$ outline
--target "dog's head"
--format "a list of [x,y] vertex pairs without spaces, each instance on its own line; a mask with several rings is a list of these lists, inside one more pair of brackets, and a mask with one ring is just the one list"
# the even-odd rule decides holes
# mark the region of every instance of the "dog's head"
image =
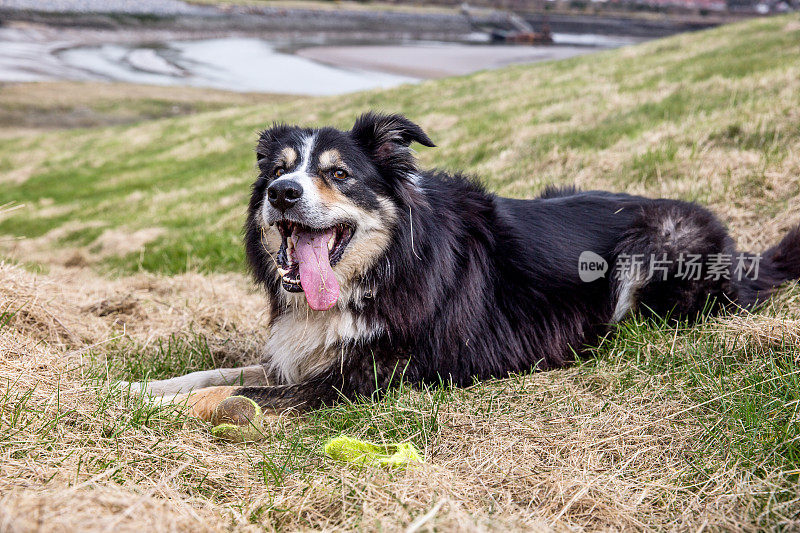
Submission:
[[[326,310],[337,304],[343,286],[351,289],[353,279],[370,268],[388,247],[403,191],[414,184],[416,167],[409,145],[415,141],[426,146],[435,146],[420,127],[402,116],[368,113],[359,117],[351,131],[342,131],[331,128],[311,129],[276,124],[261,134],[257,147],[259,176],[254,185],[249,209],[248,228],[248,246],[261,246],[273,264],[250,264],[255,269],[268,269],[280,282],[284,296],[290,301],[293,294],[303,293],[308,304],[313,310]],[[255,250],[247,250],[252,263],[262,256]]]

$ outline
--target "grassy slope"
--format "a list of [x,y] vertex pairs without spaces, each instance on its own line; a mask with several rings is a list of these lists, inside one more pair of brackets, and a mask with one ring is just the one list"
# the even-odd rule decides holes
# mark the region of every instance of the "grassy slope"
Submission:
[[[7,380],[22,382],[1,397],[3,438],[0,447],[7,473],[0,483],[7,491],[21,478],[46,492],[32,503],[14,490],[0,505],[57,506],[50,487],[85,486],[97,476],[111,476],[97,491],[129,490],[124,524],[137,517],[136,507],[161,510],[160,494],[177,501],[164,516],[188,528],[198,512],[207,526],[244,528],[249,521],[267,527],[403,527],[436,507],[427,524],[450,530],[477,525],[490,528],[690,528],[711,525],[752,529],[772,524],[798,525],[797,475],[800,470],[798,290],[790,290],[769,309],[755,316],[724,318],[690,329],[629,322],[598,350],[597,357],[572,369],[493,382],[465,391],[402,391],[379,402],[344,406],[302,420],[278,422],[266,445],[247,448],[212,445],[202,427],[179,428],[173,417],[133,403],[122,408],[104,393],[80,392],[85,376],[158,377],[179,369],[205,368],[230,355],[214,344],[258,331],[257,303],[248,303],[241,315],[229,315],[228,301],[213,305],[220,297],[245,302],[234,287],[187,277],[102,281],[102,291],[62,273],[52,283],[74,293],[67,298],[27,288],[25,273],[4,271],[0,342]],[[144,270],[173,275],[191,269],[216,272],[242,269],[238,232],[253,168],[254,133],[271,120],[348,126],[367,107],[404,112],[427,128],[440,148],[419,151],[423,163],[480,174],[498,193],[529,197],[548,181],[700,200],[722,213],[742,245],[758,248],[800,219],[800,68],[796,63],[800,18],[784,17],[671,38],[632,48],[556,63],[519,67],[380,92],[224,110],[121,127],[21,135],[0,145],[0,205],[15,201],[26,206],[0,217],[0,232],[29,239],[5,245],[19,259],[58,263],[86,262],[117,273]],[[321,440],[340,431],[380,439],[411,439],[423,448],[431,468],[399,475],[353,471],[319,459]],[[76,352],[40,353],[42,346],[19,348],[17,333],[54,345],[52,329],[67,349],[99,343],[75,378]],[[32,383],[31,372],[69,385],[64,408]],[[123,341],[104,342],[124,322],[128,330]],[[148,306],[118,298],[149,294]],[[183,307],[197,308],[188,319],[174,322]],[[97,503],[75,487],[69,497]],[[198,295],[196,304],[187,305],[184,294]],[[28,301],[25,313],[7,314]],[[98,518],[115,507],[99,505]],[[86,305],[105,294],[102,305]],[[31,474],[29,461],[41,466]]]
[[239,105],[286,101],[291,97],[279,95],[236,93],[186,87],[167,87],[114,83],[45,82],[41,83],[0,83],[0,136],[5,137],[13,136],[22,130],[74,128],[104,126],[137,122],[145,120],[191,114]]
[[[778,18],[655,42],[636,47],[560,62],[512,68],[390,90],[221,111],[108,129],[63,132],[5,140],[0,147],[0,203],[21,202],[27,207],[0,221],[0,233],[34,239],[27,245],[51,253],[52,247],[82,247],[88,258],[126,272],[142,269],[170,274],[189,269],[239,271],[243,265],[238,230],[254,166],[252,150],[257,131],[273,121],[349,126],[357,114],[370,108],[404,112],[424,126],[440,148],[419,150],[422,163],[479,174],[496,192],[521,197],[534,195],[545,182],[571,183],[698,200],[722,211],[746,246],[762,245],[789,224],[797,211],[800,78],[795,55],[799,32],[796,19]],[[158,236],[140,253],[122,256],[99,235],[109,228]]]

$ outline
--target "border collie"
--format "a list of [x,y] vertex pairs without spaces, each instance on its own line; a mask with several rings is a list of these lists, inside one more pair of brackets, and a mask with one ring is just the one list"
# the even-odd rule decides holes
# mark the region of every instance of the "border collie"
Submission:
[[397,383],[451,382],[459,386],[516,372],[566,366],[631,312],[689,320],[727,308],[752,307],[768,297],[782,282],[800,278],[800,227],[790,231],[780,243],[761,254],[739,253],[724,227],[711,212],[693,203],[571,188],[548,188],[535,200],[500,198],[470,178],[419,169],[409,145],[435,146],[425,131],[403,116],[369,113],[358,118],[350,131],[276,125],[261,134],[256,148],[259,175],[253,186],[245,229],[246,254],[253,277],[266,291],[271,309],[270,332],[261,366],[205,371],[147,384],[132,384],[133,389],[173,399],[187,399],[195,415],[207,419],[222,399],[244,395],[269,410],[312,409],[345,398],[369,397]]

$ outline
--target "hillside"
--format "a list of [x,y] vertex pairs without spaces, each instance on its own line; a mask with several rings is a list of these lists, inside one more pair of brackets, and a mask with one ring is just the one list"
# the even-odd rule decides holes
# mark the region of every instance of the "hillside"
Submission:
[[[60,132],[6,139],[0,147],[0,205],[14,201],[26,207],[0,222],[0,234],[27,237],[20,254],[27,259],[59,255],[68,262],[77,252],[87,261],[124,272],[143,270],[171,274],[188,270],[242,271],[239,235],[247,189],[254,176],[253,147],[257,131],[274,121],[349,127],[357,114],[369,108],[404,112],[426,128],[439,148],[419,150],[422,165],[464,170],[483,177],[497,193],[527,198],[549,182],[625,190],[701,201],[722,212],[745,247],[763,246],[797,219],[800,78],[796,59],[797,19],[777,18],[687,35],[567,61],[493,71],[385,91],[224,110],[115,128]],[[115,246],[123,234],[134,235],[131,245]],[[747,231],[757,223],[760,231]]]
[[[532,197],[548,182],[699,201],[719,213],[743,248],[760,250],[800,220],[800,16],[754,21],[577,58],[340,97],[311,99],[199,96],[141,89],[119,96],[120,115],[107,88],[88,84],[64,93],[62,109],[87,108],[123,125],[63,129],[9,123],[0,129],[0,252],[8,261],[0,266],[0,522],[28,531],[38,524],[116,530],[404,529],[669,529],[798,527],[800,454],[800,288],[791,287],[759,314],[718,318],[692,328],[628,321],[586,361],[568,370],[511,377],[466,389],[401,390],[378,402],[346,405],[304,417],[273,420],[271,439],[251,447],[212,442],[206,426],[108,392],[109,380],[155,378],[255,358],[263,336],[263,299],[245,280],[240,233],[249,186],[255,176],[253,147],[258,131],[273,122],[350,126],[356,115],[368,109],[403,112],[426,129],[438,148],[417,148],[422,165],[461,170],[483,178],[490,189],[508,196]],[[349,469],[320,456],[323,440],[340,432],[380,440],[412,439],[424,452],[428,466],[404,473]],[[55,113],[38,92],[0,87],[0,112]]]

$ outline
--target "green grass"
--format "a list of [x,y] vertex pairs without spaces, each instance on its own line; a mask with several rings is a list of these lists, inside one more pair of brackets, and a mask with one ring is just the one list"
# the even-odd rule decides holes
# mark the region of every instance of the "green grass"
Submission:
[[158,339],[149,347],[140,346],[128,337],[123,337],[113,343],[103,351],[102,357],[92,362],[93,372],[99,378],[105,381],[149,381],[168,378],[200,370],[210,369],[216,366],[213,354],[205,337],[201,335],[190,337],[173,335],[164,339]]
[[695,453],[711,457],[723,450],[727,460],[745,465],[760,475],[773,471],[791,472],[788,479],[796,483],[800,469],[800,420],[797,415],[800,402],[800,371],[798,346],[789,339],[779,339],[768,349],[758,350],[744,339],[714,335],[702,326],[676,326],[662,322],[650,322],[633,318],[620,326],[612,338],[599,352],[597,360],[616,366],[630,366],[620,377],[620,388],[632,387],[643,390],[650,386],[650,380],[690,399],[693,405],[686,415],[701,423],[705,431],[705,443]]
[[649,397],[656,405],[662,396],[682,398],[689,406],[677,413],[676,422],[686,421],[702,426],[702,431],[685,459],[691,468],[685,479],[687,486],[696,487],[717,475],[725,465],[733,465],[744,481],[769,480],[771,490],[754,491],[754,507],[750,512],[754,526],[761,528],[792,523],[798,514],[797,488],[800,477],[800,364],[800,349],[795,338],[762,330],[766,336],[773,337],[767,346],[755,345],[745,332],[730,331],[720,335],[712,327],[716,322],[692,326],[645,320],[634,317],[623,323],[599,349],[595,357],[583,363],[586,374],[596,374],[608,365],[621,370],[616,376],[614,387],[624,395]]

